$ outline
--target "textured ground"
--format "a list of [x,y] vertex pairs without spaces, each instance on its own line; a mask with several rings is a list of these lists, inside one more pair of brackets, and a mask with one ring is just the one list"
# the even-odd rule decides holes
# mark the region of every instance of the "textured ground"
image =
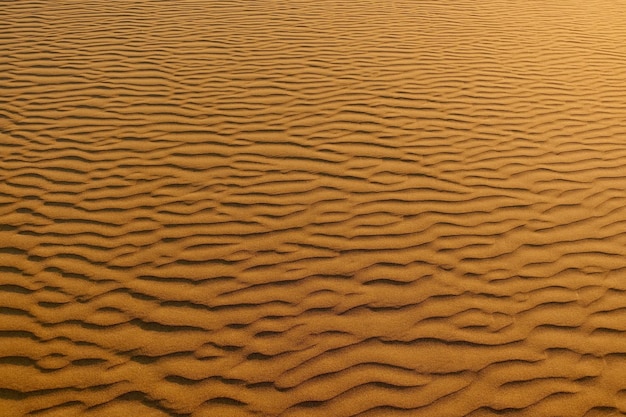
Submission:
[[626,0],[475,1],[471,0],[276,0],[238,1],[4,0],[0,6],[0,416],[172,416],[176,417],[269,416],[546,416],[626,416]]

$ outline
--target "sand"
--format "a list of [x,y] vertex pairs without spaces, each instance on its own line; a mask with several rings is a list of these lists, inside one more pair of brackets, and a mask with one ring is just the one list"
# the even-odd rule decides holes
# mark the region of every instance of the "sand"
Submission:
[[626,1],[320,0],[196,1],[19,0],[0,3],[0,415],[49,417],[406,416],[626,416]]

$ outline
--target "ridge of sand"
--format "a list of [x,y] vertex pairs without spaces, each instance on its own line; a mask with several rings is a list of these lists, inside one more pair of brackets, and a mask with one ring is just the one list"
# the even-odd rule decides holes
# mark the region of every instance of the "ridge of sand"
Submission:
[[0,416],[282,416],[605,416],[626,415],[626,125],[624,119],[626,80],[626,1],[321,0],[197,1],[20,0],[0,3]]

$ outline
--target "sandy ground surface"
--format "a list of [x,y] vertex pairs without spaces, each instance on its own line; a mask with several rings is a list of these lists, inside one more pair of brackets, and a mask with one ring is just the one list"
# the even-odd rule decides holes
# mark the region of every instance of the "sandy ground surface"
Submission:
[[530,416],[626,416],[626,1],[323,0],[193,1],[20,0],[0,1],[0,416],[168,416],[179,417],[276,416]]

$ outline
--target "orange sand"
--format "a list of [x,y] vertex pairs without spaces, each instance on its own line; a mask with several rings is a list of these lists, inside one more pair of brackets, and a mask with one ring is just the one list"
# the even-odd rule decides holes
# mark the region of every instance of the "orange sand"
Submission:
[[378,0],[258,0],[254,1],[182,0],[19,0],[0,3],[0,416],[74,417],[379,416],[614,416],[626,414],[626,0]]

